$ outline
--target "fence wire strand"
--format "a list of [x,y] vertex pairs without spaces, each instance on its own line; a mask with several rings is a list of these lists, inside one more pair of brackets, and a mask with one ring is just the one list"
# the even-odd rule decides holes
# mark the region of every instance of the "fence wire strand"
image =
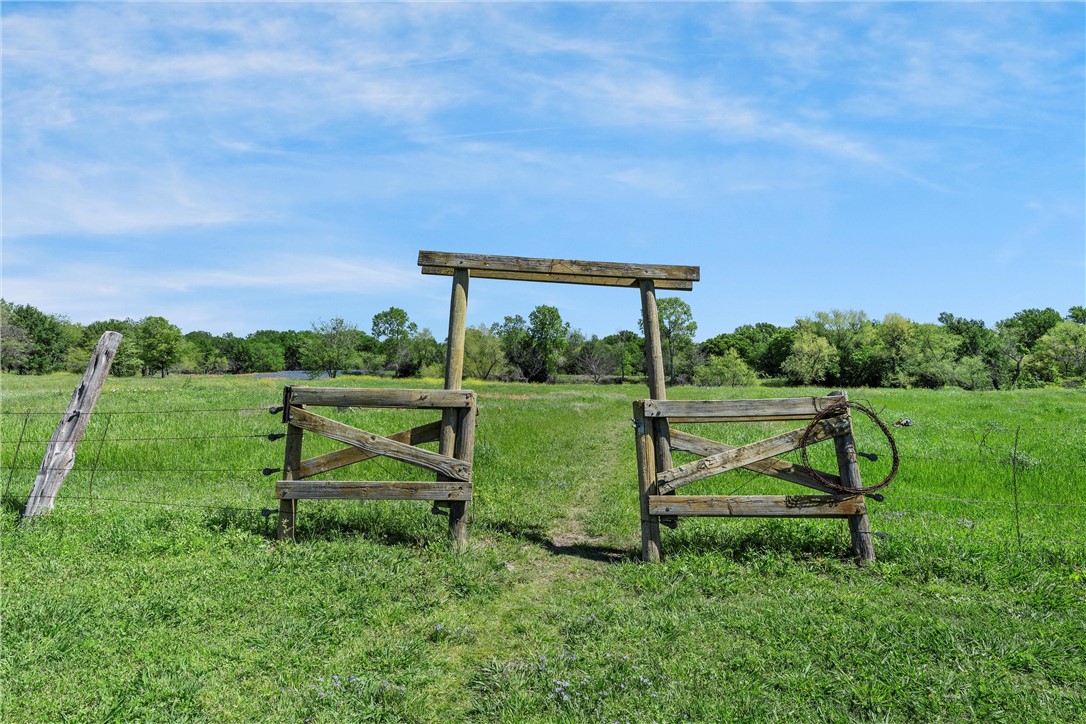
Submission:
[[[114,437],[109,435],[114,416],[135,415],[181,415],[211,413],[239,415],[266,414],[272,406],[121,411],[97,411],[106,418],[101,434],[83,438],[82,442],[97,445],[90,464],[74,467],[70,474],[88,476],[87,495],[61,492],[56,501],[74,504],[86,502],[93,513],[96,502],[172,508],[255,513],[268,517],[273,509],[156,499],[152,496],[119,496],[109,491],[136,491],[166,484],[171,489],[170,480],[175,478],[178,486],[194,483],[193,476],[212,475],[240,478],[215,482],[217,488],[232,490],[267,479],[267,470],[277,471],[275,467],[262,468],[218,467],[196,468],[108,466],[111,443],[140,443],[154,449],[154,445],[225,440],[277,440],[278,430],[268,433],[205,434],[133,435]],[[1009,470],[1014,479],[1014,499],[975,498],[940,495],[897,494],[892,488],[886,495],[884,506],[902,502],[938,505],[947,503],[980,508],[996,506],[1015,509],[1015,519],[991,518],[1014,528],[1012,537],[977,536],[968,531],[951,530],[933,535],[896,529],[866,534],[897,541],[928,540],[935,542],[965,541],[997,543],[1023,548],[1039,544],[1082,545],[1086,542],[1086,531],[1070,526],[1061,526],[1071,537],[1050,537],[1030,535],[1018,511],[1032,509],[1086,509],[1086,503],[1030,501],[1019,495],[1020,474],[1051,469],[1086,469],[1086,462],[1032,461],[1022,441],[1031,431],[1086,431],[1084,427],[1060,426],[929,425],[914,423],[906,428],[895,428],[906,447],[910,441],[907,431],[969,430],[983,436],[978,444],[985,449],[995,449],[987,435],[1015,433],[1014,447],[1008,444],[1000,457],[968,457],[952,455],[900,453],[902,464],[925,462],[948,463]],[[18,434],[0,441],[0,447],[15,448],[4,484],[4,498],[8,498],[18,473],[42,471],[41,467],[20,463],[28,453],[26,446],[50,443],[49,439],[27,438],[28,426],[34,417],[61,418],[63,411],[20,411],[0,410],[0,417],[22,419]],[[147,485],[115,481],[116,476],[142,476],[158,482]],[[748,471],[731,494],[737,494],[760,476]],[[371,461],[392,478],[392,472],[378,456]],[[906,511],[921,513],[935,512],[930,508],[909,506]],[[260,447],[262,455],[278,448]],[[276,504],[269,485],[269,505]],[[95,494],[95,483],[105,495]],[[269,466],[278,466],[280,460],[272,460]],[[882,516],[873,510],[876,522]],[[983,523],[984,517],[971,515]]]

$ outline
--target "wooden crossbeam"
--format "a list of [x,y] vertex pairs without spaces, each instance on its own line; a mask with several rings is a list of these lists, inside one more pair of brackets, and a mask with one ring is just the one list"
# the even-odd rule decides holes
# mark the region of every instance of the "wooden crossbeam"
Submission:
[[419,251],[418,263],[424,274],[448,274],[446,270],[467,269],[472,276],[520,280],[615,285],[605,280],[612,279],[639,280],[654,280],[658,288],[663,288],[662,283],[670,282],[683,283],[682,289],[700,279],[700,268],[696,266],[652,265],[540,258]]
[[[772,477],[828,493],[838,492],[824,485],[812,476],[810,469],[776,457],[770,457],[765,459],[748,464],[744,468]],[[711,440],[672,428],[670,432],[670,440],[672,449],[690,453],[705,457],[738,448],[733,446]],[[819,471],[820,476],[836,484],[840,484],[839,476]]]
[[[659,494],[667,493],[690,483],[715,475],[746,466],[752,463],[796,449],[803,438],[805,430],[799,429],[741,447],[719,452],[696,461],[659,473],[657,479]],[[812,444],[848,433],[850,426],[848,419],[843,417],[834,417],[816,423],[808,436],[808,443]]]
[[802,397],[754,400],[645,400],[645,416],[654,418],[665,417],[672,422],[709,422],[772,421],[812,419],[824,410],[841,401],[839,397]]
[[291,406],[289,412],[290,424],[366,451],[425,468],[450,478],[455,481],[470,481],[471,467],[470,463],[386,438],[327,418],[297,407]]
[[738,496],[678,496],[654,495],[648,497],[649,515],[671,516],[784,517],[821,518],[845,518],[866,514],[866,509],[863,497],[856,495]]
[[[473,270],[471,274],[473,278],[483,278],[519,281],[540,282],[635,288],[639,287],[640,279],[633,277],[614,277],[549,273]],[[676,291],[689,291],[693,289],[693,281],[665,280],[656,281],[656,289]],[[435,275],[450,276],[455,273],[454,269],[446,267],[424,266],[421,271],[425,275]]]
[[430,409],[439,408],[467,408],[475,405],[475,395],[474,391],[451,390],[377,389],[306,387],[290,387],[290,405],[301,405],[349,407]]
[[466,501],[471,499],[472,486],[469,482],[387,481],[314,481],[281,480],[276,483],[276,496],[282,500],[311,499],[357,499],[380,500],[433,500]]
[[[295,475],[295,480],[299,480],[373,458],[380,454],[353,447],[348,447],[302,461]],[[440,433],[441,421],[436,421],[388,436],[388,440],[414,446],[424,443],[437,441]]]

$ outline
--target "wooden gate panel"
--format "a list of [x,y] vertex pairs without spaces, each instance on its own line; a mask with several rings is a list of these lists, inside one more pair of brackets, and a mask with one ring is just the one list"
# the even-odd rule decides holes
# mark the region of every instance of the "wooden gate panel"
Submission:
[[[296,388],[286,387],[284,391],[284,420],[287,424],[287,442],[282,479],[276,483],[276,494],[280,501],[280,523],[276,531],[279,539],[293,539],[298,499],[427,500],[448,504],[462,513],[457,517],[450,515],[450,540],[458,550],[466,541],[466,522],[463,511],[472,498],[471,474],[475,434],[476,396],[471,390],[437,390]],[[381,436],[311,412],[303,405],[370,408],[430,409],[442,412],[442,419],[387,436]],[[421,467],[437,474],[437,481],[338,481],[306,479],[316,475],[379,456]],[[303,435],[306,430],[351,446],[303,460],[301,454]],[[444,441],[445,437],[455,443],[445,454],[416,447],[422,443]]]
[[[633,404],[641,506],[643,561],[658,561],[661,557],[660,523],[686,516],[847,518],[854,550],[863,562],[875,560],[864,496],[842,493],[815,479],[816,474],[829,483],[859,490],[861,486],[849,411],[806,427],[737,448],[668,427],[671,422],[756,422],[811,419],[848,399],[843,391],[822,397],[757,400],[720,400],[692,401],[640,400]],[[702,496],[678,496],[673,491],[684,485],[739,468],[743,468],[831,494],[824,495]],[[799,447],[833,439],[839,474],[832,476],[775,457]],[[675,467],[662,462],[659,449],[666,440],[669,451],[678,450],[701,456],[699,460]],[[659,432],[668,429],[666,438]]]

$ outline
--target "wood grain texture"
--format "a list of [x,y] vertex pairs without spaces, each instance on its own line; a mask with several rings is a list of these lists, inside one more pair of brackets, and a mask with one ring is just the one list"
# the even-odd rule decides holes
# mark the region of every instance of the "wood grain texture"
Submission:
[[648,497],[649,513],[654,515],[757,517],[840,518],[846,518],[861,514],[866,511],[863,496],[821,495],[772,496],[670,496],[658,495]]
[[[687,484],[715,475],[746,466],[752,463],[796,449],[800,444],[805,430],[799,429],[744,446],[720,452],[661,473],[657,477],[660,493],[665,494]],[[836,417],[818,422],[807,438],[810,445],[845,433],[850,429],[847,420]]]
[[[302,460],[302,448],[304,436],[304,429],[288,423],[284,454],[283,474],[285,479],[299,479]],[[297,514],[297,500],[280,500],[279,512],[276,530],[276,539],[280,541],[293,541],[295,537]],[[283,417],[288,419],[290,410],[289,402],[292,388],[288,386],[284,388],[283,399]]]
[[376,388],[370,389],[344,388],[291,387],[291,405],[381,408],[399,408],[422,409],[445,408],[467,408],[475,405],[475,392],[468,390],[433,390]]
[[416,481],[301,481],[281,480],[276,483],[276,496],[282,500],[313,499],[417,500],[438,500],[461,501],[471,500],[471,483],[454,481],[442,482]]
[[622,277],[638,279],[673,280],[693,282],[700,280],[700,267],[693,266],[638,264],[490,255],[452,253],[420,250],[418,260],[419,267],[440,267],[470,270],[474,276],[482,276],[478,272],[498,273],[503,272],[554,275],[606,277]]
[[[290,477],[296,480],[304,479],[348,465],[371,459],[380,454],[353,447],[349,447],[302,461],[297,467],[297,473]],[[441,424],[439,420],[388,436],[389,440],[414,446],[438,440]]]
[[54,508],[56,496],[74,465],[78,445],[84,434],[116,353],[122,340],[122,334],[107,330],[99,339],[84,374],[75,390],[67,408],[48,444],[23,513],[23,518],[27,519],[46,513]]
[[658,398],[647,402],[645,412],[648,417],[682,418],[685,422],[798,420],[811,419],[840,400],[829,397],[801,397],[791,398],[748,400],[692,400],[670,401]]
[[[640,280],[633,277],[614,277],[581,275],[504,271],[472,270],[471,275],[476,278],[553,283],[588,285],[624,288],[636,288]],[[661,279],[657,281],[658,288],[673,291],[691,291],[695,282],[688,281]],[[424,266],[421,271],[425,275],[438,275],[447,276],[453,274],[454,270],[447,267]]]
[[[851,423],[851,417],[847,412],[845,418],[848,422],[848,429],[846,434],[835,439],[835,449],[841,480],[845,486],[854,489],[862,488],[862,484]],[[850,536],[853,550],[862,563],[872,562],[876,559],[869,520],[865,509],[863,513],[849,519]],[[831,392],[831,397],[840,400],[847,400],[847,393],[843,391]]]
[[653,427],[656,422],[643,416],[644,401],[634,401],[635,446],[636,450],[639,484],[642,539],[642,560],[646,562],[660,562],[662,555],[659,518],[649,514],[649,497],[656,494],[656,450]]
[[470,481],[471,464],[457,459],[401,443],[392,440],[295,407],[290,407],[291,424],[298,427],[370,452],[428,469],[457,481]]
[[[837,493],[833,489],[826,487],[812,476],[810,469],[776,457],[771,457],[745,465],[744,468],[772,477],[828,493]],[[671,443],[673,449],[705,457],[737,448],[734,446],[706,439],[680,430],[672,429],[670,433]],[[840,485],[839,476],[819,471],[822,477]]]

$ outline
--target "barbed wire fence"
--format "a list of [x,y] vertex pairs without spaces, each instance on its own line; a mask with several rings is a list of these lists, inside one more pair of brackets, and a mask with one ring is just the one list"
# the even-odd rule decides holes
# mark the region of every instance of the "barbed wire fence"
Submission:
[[[872,507],[873,535],[884,540],[928,540],[998,545],[1015,550],[1086,545],[1086,427],[988,423],[972,425],[925,425],[919,422],[897,432],[902,474],[885,492],[885,501]],[[84,505],[92,511],[112,505],[206,510],[222,514],[252,516],[270,534],[274,527],[274,476],[282,460],[283,427],[278,416],[268,415],[271,406],[109,411],[97,412],[81,443],[76,463],[56,500],[58,505]],[[0,412],[0,477],[4,509],[10,513],[21,509],[61,411],[4,410]],[[947,493],[930,493],[930,483],[911,485],[910,478],[945,475]],[[940,471],[923,470],[910,476],[911,470],[940,466]],[[954,494],[962,488],[987,494]],[[957,484],[967,477],[971,485]]]

